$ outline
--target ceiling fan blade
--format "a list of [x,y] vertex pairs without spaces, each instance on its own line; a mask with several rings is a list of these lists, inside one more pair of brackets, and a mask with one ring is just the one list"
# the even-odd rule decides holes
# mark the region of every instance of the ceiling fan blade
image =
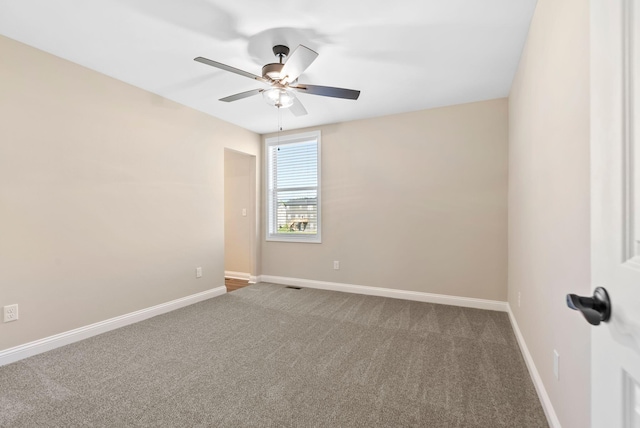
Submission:
[[360,90],[354,90],[341,88],[322,86],[314,85],[298,84],[296,87],[290,86],[290,88],[302,93],[331,97],[355,100],[357,100],[360,94]]
[[211,66],[227,71],[266,83],[269,83],[269,81],[262,77],[221,63],[202,57],[198,57],[193,60],[210,66]]
[[318,53],[300,44],[289,57],[286,61],[281,71],[280,75],[284,77],[281,82],[284,83],[290,83],[295,81],[311,64],[317,57]]
[[295,116],[303,116],[308,114],[305,108],[298,98],[294,97],[293,102],[293,103],[289,108],[294,115]]
[[256,95],[264,91],[264,89],[255,89],[253,90],[247,91],[229,96],[220,99],[220,101],[229,102],[235,101],[246,98],[251,96]]

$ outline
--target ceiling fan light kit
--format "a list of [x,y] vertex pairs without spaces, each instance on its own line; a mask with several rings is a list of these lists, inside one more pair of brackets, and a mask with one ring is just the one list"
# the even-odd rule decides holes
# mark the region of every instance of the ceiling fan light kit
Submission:
[[322,96],[355,100],[359,97],[360,91],[348,89],[314,85],[305,85],[297,83],[298,78],[311,64],[317,58],[318,54],[305,46],[299,45],[285,62],[285,58],[289,56],[289,47],[282,45],[275,45],[273,51],[279,62],[267,64],[262,68],[262,77],[203,57],[196,57],[195,61],[250,78],[271,86],[269,89],[254,89],[222,98],[220,101],[231,102],[262,93],[263,97],[267,103],[278,108],[289,108],[295,116],[307,115],[307,111],[293,92],[298,92]]
[[267,103],[278,108],[288,108],[292,106],[294,102],[295,95],[289,90],[282,88],[275,87],[270,89],[262,91],[263,96]]

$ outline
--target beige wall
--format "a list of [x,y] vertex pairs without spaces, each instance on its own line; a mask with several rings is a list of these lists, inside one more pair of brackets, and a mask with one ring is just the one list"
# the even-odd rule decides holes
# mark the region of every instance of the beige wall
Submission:
[[[257,273],[254,267],[256,210],[255,205],[256,157],[230,150],[225,150],[225,194],[224,198],[225,206],[225,271],[236,272],[250,274],[255,276]],[[247,215],[242,215],[244,209]]]
[[[580,315],[567,309],[564,297],[567,292],[590,295],[589,80],[589,3],[582,0],[539,0],[509,100],[509,302],[562,426],[566,428],[589,426],[590,390],[590,329]],[[560,353],[559,381],[553,375],[553,349]],[[521,293],[521,307],[518,307],[518,293]]]
[[[270,275],[506,301],[507,137],[507,99],[489,101],[350,122],[320,127],[322,134],[322,244],[305,244],[263,241],[262,274]],[[333,270],[332,260],[340,260],[340,270]]]
[[[6,38],[0,37],[0,117],[2,121],[0,128],[0,306],[17,303],[20,310],[20,321],[0,324],[0,350],[223,285],[224,218],[223,206],[224,146],[259,156],[260,136]],[[195,279],[195,267],[202,266],[204,277]]]

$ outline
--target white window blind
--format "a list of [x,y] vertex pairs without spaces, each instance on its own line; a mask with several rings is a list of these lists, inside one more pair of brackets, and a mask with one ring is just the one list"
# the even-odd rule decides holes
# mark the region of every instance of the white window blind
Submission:
[[320,131],[306,133],[270,138],[266,140],[267,204],[267,240],[321,243],[320,202]]

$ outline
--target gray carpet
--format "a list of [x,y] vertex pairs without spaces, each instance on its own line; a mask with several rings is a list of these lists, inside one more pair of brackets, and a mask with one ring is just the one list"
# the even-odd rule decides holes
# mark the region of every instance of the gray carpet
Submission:
[[80,426],[261,427],[547,427],[547,423],[514,336],[506,313],[309,289],[293,290],[280,285],[262,283],[27,359],[0,368],[0,427]]

